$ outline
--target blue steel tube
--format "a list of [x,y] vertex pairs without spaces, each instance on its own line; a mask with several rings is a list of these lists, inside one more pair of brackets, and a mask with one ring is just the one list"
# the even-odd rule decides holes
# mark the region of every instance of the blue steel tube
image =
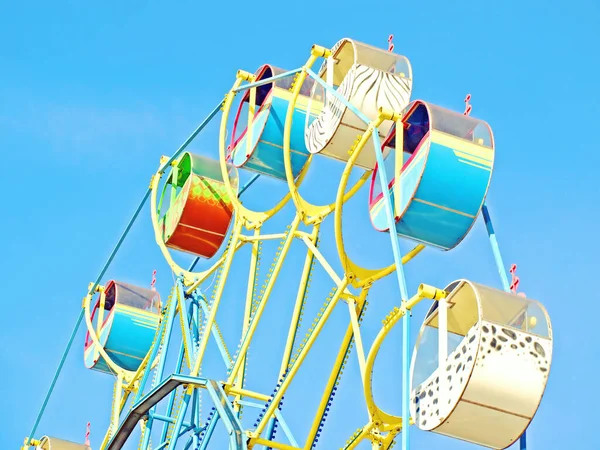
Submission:
[[331,86],[330,86],[318,76],[315,72],[310,69],[306,69],[307,74],[312,78],[326,90],[326,92],[332,95],[349,109],[361,120],[368,125],[370,121],[368,117],[352,104],[342,95]]
[[491,246],[494,257],[504,290],[510,293],[510,286],[503,261],[500,252],[499,247],[486,203],[483,204],[482,211],[482,215],[485,223]]
[[174,316],[175,304],[171,302],[171,303],[167,305],[167,314],[165,320],[161,321],[158,337],[159,341],[156,342],[152,350],[152,352],[149,358],[148,363],[141,380],[139,388],[134,400],[134,403],[140,400],[142,396],[147,380],[152,370],[152,363],[157,356],[161,346],[160,343],[160,337],[164,333],[169,332],[165,329],[168,327],[172,327],[173,319],[172,321],[172,316]]
[[152,348],[151,353],[148,359],[148,363],[144,371],[138,390],[134,399],[135,404],[142,396],[147,380],[152,369],[152,363],[158,354],[160,347],[160,338],[163,334],[166,321],[162,321],[157,332],[158,333],[157,337],[159,341],[155,343],[154,347]]
[[[173,328],[173,324],[177,309],[175,305],[176,300],[172,298],[171,301],[173,304],[169,309],[169,313],[167,317],[166,327],[165,334],[165,338],[163,348],[168,348],[170,339],[172,332]],[[156,369],[157,371],[157,383],[163,381],[163,376],[164,368],[166,360],[166,351],[163,351]],[[182,281],[180,276],[177,281],[178,285],[181,285]]]
[[[172,299],[168,307],[168,313],[165,322],[165,340],[163,346],[166,349],[168,345],[172,331],[176,309],[175,305],[176,301]],[[149,444],[153,422],[152,414],[153,414],[157,406],[153,406],[148,417],[146,425],[147,430],[144,436],[144,439],[139,448],[143,450],[147,449]],[[166,357],[166,350],[161,353],[158,365],[157,364],[156,382],[159,383],[162,379]],[[135,402],[141,397],[143,384],[138,391]],[[144,376],[146,379],[150,372],[151,361],[149,361],[149,367]],[[161,347],[158,342],[155,348]],[[178,284],[180,281],[178,278]],[[141,380],[145,383],[145,380]]]
[[169,450],[173,450],[177,444],[178,439],[183,423],[184,418],[186,414],[187,409],[191,396],[188,392],[184,396],[182,405],[173,430],[173,438],[171,439],[167,448]]
[[[181,369],[182,370],[186,347],[185,340],[182,340],[179,353],[177,358],[176,373],[181,373]],[[175,389],[170,395],[167,408],[167,416],[171,416],[173,409],[177,392]],[[161,442],[165,441],[168,431],[168,424],[165,424],[162,431]],[[193,303],[190,308],[190,314],[187,315],[188,324],[191,324],[193,320],[191,314],[193,310]],[[183,295],[182,284],[177,287],[180,291],[179,295]],[[194,415],[192,415],[191,423],[194,424]],[[191,347],[188,351],[192,351]],[[194,402],[196,397],[194,395]],[[172,299],[173,302],[176,299]],[[191,360],[191,354],[190,357]]]
[[[505,291],[510,293],[510,285],[500,251],[487,205],[484,203],[482,209],[482,213],[494,257],[501,280]],[[520,450],[526,450],[526,430],[520,438]]]
[[[177,394],[177,390],[174,390],[170,395],[168,402],[167,410],[167,416],[170,417],[173,412],[175,400]],[[182,341],[179,352],[176,373],[180,373],[182,368],[185,349],[185,343]],[[169,426],[166,422],[163,426],[162,436],[160,442],[163,442],[166,438],[168,431]],[[179,418],[179,415],[176,417]]]
[[249,83],[232,90],[236,93],[260,86],[271,83],[274,81],[294,75],[302,70],[300,69],[297,69],[279,74],[272,77],[263,79],[255,82]]
[[402,363],[402,445],[402,450],[408,450],[410,447],[409,433],[410,425],[410,412],[409,408],[410,394],[410,378],[409,371],[410,345],[410,323],[411,311],[407,310],[403,318],[403,340]]
[[220,417],[218,413],[217,414],[216,412],[210,421],[208,428],[206,429],[204,437],[202,439],[200,448],[197,450],[207,450],[207,448],[210,442],[213,433]]
[[[398,237],[395,231],[395,216],[389,191],[389,185],[386,172],[384,169],[384,162],[378,130],[376,127],[373,132],[373,138],[377,162],[379,169],[378,174],[383,195],[387,219],[399,286],[403,306],[408,299],[408,295],[406,283]],[[409,402],[410,398],[409,369],[410,345],[410,311],[406,311],[403,320],[402,363],[402,450],[409,450],[410,446],[409,434],[410,422]]]

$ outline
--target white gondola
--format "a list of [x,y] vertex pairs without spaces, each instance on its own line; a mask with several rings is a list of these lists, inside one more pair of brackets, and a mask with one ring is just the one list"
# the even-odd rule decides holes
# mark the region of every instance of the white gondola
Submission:
[[[412,87],[412,78],[410,62],[403,56],[348,39],[343,39],[334,46],[331,58],[322,65],[318,75],[371,121],[378,117],[380,107],[390,110],[400,112],[409,104]],[[319,84],[315,83],[311,97],[314,102],[325,101],[320,115],[311,123],[306,126],[305,139],[308,150],[312,153],[319,153],[338,160],[347,161],[353,144],[359,135],[364,134],[368,125],[332,94],[327,93]],[[376,161],[373,143],[370,139],[355,162],[357,166],[367,169],[374,169]],[[380,137],[384,139],[393,123],[387,120],[379,128]]]
[[538,408],[547,383],[552,357],[552,330],[547,312],[539,302],[460,279],[447,287],[448,297],[432,306],[421,329],[411,366],[411,414],[419,428],[496,449],[504,449],[516,441],[527,428]]

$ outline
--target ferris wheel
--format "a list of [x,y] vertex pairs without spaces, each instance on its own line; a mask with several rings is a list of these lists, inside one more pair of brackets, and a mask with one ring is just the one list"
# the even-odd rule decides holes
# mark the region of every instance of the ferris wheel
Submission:
[[[98,277],[88,287],[78,320],[33,429],[25,439],[22,450],[91,450],[90,441],[80,444],[37,432],[38,425],[80,324],[85,322],[84,366],[114,379],[112,402],[106,401],[110,424],[98,446],[102,450],[135,449],[275,449],[290,450],[323,448],[319,441],[350,357],[357,358],[361,382],[352,389],[362,397],[367,421],[338,440],[340,449],[390,449],[395,444],[409,450],[411,427],[495,449],[504,449],[519,440],[525,449],[525,433],[538,408],[546,386],[552,359],[552,327],[544,305],[517,292],[518,278],[508,279],[486,202],[496,154],[492,128],[484,121],[470,116],[470,104],[463,114],[423,100],[412,100],[412,66],[406,57],[350,39],[342,39],[331,49],[315,45],[302,68],[287,71],[265,63],[253,73],[239,70],[227,95],[171,157],[162,157],[147,191]],[[449,280],[445,287],[422,284],[410,294],[404,268],[428,246],[448,252],[461,244],[480,216],[485,225],[500,277],[501,290],[469,279]],[[147,202],[156,243],[175,280],[169,293],[131,284],[125,272],[116,280],[104,280],[105,273]],[[374,397],[374,365],[385,339],[397,324],[402,325],[401,416],[385,410]],[[387,233],[394,261],[374,269],[350,250],[354,242],[344,232],[343,212],[357,205],[350,200],[367,190],[367,200],[359,212],[370,220],[374,233]],[[387,277],[395,277],[397,305],[388,315],[369,348],[361,326],[368,316],[369,293]],[[334,198],[315,200],[306,194],[311,168],[320,159],[332,160],[341,169]],[[190,144],[220,115],[218,158],[190,150]],[[318,357],[322,374],[307,386],[299,381],[301,370],[320,345],[336,350]],[[323,331],[341,309],[345,313],[338,341],[322,340]],[[410,316],[416,307],[428,310],[414,346],[410,342]],[[317,270],[326,276],[330,291],[316,293],[308,289]],[[273,329],[265,360],[260,348],[259,326]],[[320,249],[324,239],[335,242],[336,253],[330,256]],[[302,426],[290,423],[290,409],[302,418]],[[273,303],[286,305],[275,314],[267,308]],[[302,403],[303,397],[317,399],[311,407]],[[409,251],[403,251],[400,242],[414,244]],[[292,407],[286,404],[291,393],[296,392]],[[270,180],[262,188],[258,178]]]

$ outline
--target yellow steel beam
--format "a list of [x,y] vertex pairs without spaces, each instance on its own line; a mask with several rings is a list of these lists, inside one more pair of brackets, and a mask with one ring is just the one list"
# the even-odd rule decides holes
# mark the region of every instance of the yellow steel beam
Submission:
[[123,381],[123,374],[118,374],[114,387],[113,395],[113,399],[111,419],[110,425],[111,433],[111,438],[114,434],[119,424],[119,420],[121,409],[120,407],[121,405]]
[[256,445],[262,445],[266,448],[272,448],[282,450],[303,450],[293,446],[264,439],[258,438],[251,438],[248,444],[248,450],[252,449]]
[[243,236],[242,235],[241,240],[245,242],[250,242],[268,240],[280,239],[284,237],[285,237],[285,233],[274,233],[272,234],[256,234],[253,236]]
[[[252,306],[252,301],[256,287],[256,281],[257,269],[259,258],[260,232],[260,228],[255,228],[252,245],[252,252],[251,256],[247,290],[244,314],[242,328],[242,337],[246,334],[250,321]],[[242,364],[241,373],[235,381],[234,388],[243,389],[246,366],[246,359],[245,355],[239,356],[242,360]],[[243,397],[240,395],[236,395],[234,403],[234,409],[237,413],[241,409],[241,405],[237,402]]]
[[376,404],[374,400],[372,388],[372,379],[374,363],[378,353],[385,338],[394,326],[404,315],[408,311],[415,306],[421,301],[426,298],[437,300],[444,297],[448,294],[443,290],[426,285],[422,284],[418,287],[418,292],[401,308],[395,307],[383,322],[383,326],[372,345],[366,360],[365,371],[363,378],[363,391],[369,415],[376,426],[387,425],[394,427],[403,427],[402,418],[382,411]]
[[[308,434],[305,446],[305,450],[310,450],[313,441],[317,433],[321,418],[328,404],[330,394],[335,384],[345,359],[346,351],[353,338],[353,327],[349,323],[331,372],[323,393],[322,397]],[[370,286],[362,289],[355,303],[360,307],[361,311],[364,307]]]
[[227,252],[222,273],[211,307],[203,335],[198,346],[197,356],[190,374],[192,376],[198,376],[210,335],[211,335],[210,331],[213,326],[224,289],[226,280],[228,276],[232,261],[235,253],[234,249],[237,244],[241,231],[242,225],[241,221],[236,221],[234,226],[231,245]]
[[293,220],[291,227],[282,248],[281,253],[276,263],[270,278],[253,319],[240,347],[237,360],[235,362],[228,379],[227,384],[231,385],[237,376],[241,366],[243,358],[245,357],[254,333],[257,327],[272,290],[275,282],[280,271],[289,249],[294,238],[294,234],[300,223],[300,216],[296,215]]
[[358,306],[354,300],[348,301],[348,306],[351,320],[351,324],[353,331],[357,354],[361,375],[364,380],[365,359],[364,346],[363,348],[362,336],[360,330],[360,325],[358,319],[357,310]]
[[[286,341],[284,352],[280,369],[279,377],[283,376],[290,361],[299,321],[306,296],[306,292],[308,288],[308,281],[312,271],[314,254],[307,252],[301,277],[299,286]],[[309,236],[305,237],[314,245],[315,245],[320,229],[320,224],[316,224]]]
[[341,283],[337,285],[337,289],[332,299],[326,308],[309,337],[304,347],[299,354],[280,387],[275,394],[269,406],[265,412],[255,431],[250,435],[255,438],[259,437],[280,402],[282,397],[285,393],[289,385],[302,364],[313,344],[320,333],[324,325],[334,309],[341,295],[348,284],[348,280],[344,279]]
[[[284,164],[288,186],[293,201],[299,214],[301,215],[305,223],[310,224],[320,222],[329,214],[334,210],[335,202],[328,205],[314,205],[305,200],[300,194],[298,188],[298,184],[294,179],[291,162],[291,148],[290,144],[292,124],[292,120],[298,98],[302,87],[308,75],[307,69],[311,68],[319,58],[331,56],[331,51],[323,47],[315,45],[311,51],[311,55],[302,69],[297,75],[294,84],[285,120],[283,144],[284,154]],[[370,174],[369,172],[365,172],[352,188],[343,197],[344,202],[353,196],[367,180]],[[304,168],[309,166],[313,156],[311,154]]]
[[350,442],[342,449],[345,450],[350,450],[355,449],[363,440],[368,438],[371,431],[374,423],[370,422],[364,426],[357,436],[356,435],[352,437]]
[[225,385],[224,390],[229,395],[234,395],[252,398],[258,400],[266,402],[270,400],[271,397],[265,394],[260,393],[242,388],[238,388],[234,386],[229,386]]
[[[251,79],[252,75],[242,71],[239,71],[232,88],[225,97],[222,109],[223,110],[220,127],[219,136],[219,158],[221,162],[221,173],[225,189],[234,207],[236,220],[243,222],[249,230],[261,226],[268,219],[273,216],[284,207],[291,198],[291,194],[287,193],[275,206],[266,211],[253,211],[247,208],[242,204],[237,195],[237,188],[233,186],[229,177],[229,165],[226,163],[227,159],[227,146],[226,142],[228,121],[232,105],[236,95],[236,89],[239,88],[244,79]],[[299,185],[306,175],[309,165],[307,163],[297,178],[296,183]]]
[[234,249],[230,248],[233,246],[233,241],[230,245],[228,251],[223,253],[210,268],[200,273],[188,273],[195,278],[192,283],[188,283],[186,294],[190,295],[211,275],[223,264],[227,256],[228,252],[233,251],[235,252],[241,248],[246,242],[242,240],[241,235]]
[[308,237],[304,236],[301,239],[305,242],[310,252],[314,255],[325,270],[335,283],[337,285],[341,284],[341,280],[334,270],[322,254],[316,247],[312,241]]

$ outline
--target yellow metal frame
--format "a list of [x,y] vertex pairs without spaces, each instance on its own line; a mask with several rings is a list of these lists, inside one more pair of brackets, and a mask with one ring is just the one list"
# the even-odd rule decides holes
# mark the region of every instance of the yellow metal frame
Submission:
[[[266,211],[252,211],[242,204],[229,178],[225,144],[229,114],[238,89],[244,81],[254,82],[254,75],[238,70],[235,82],[223,101],[219,137],[219,157],[223,181],[234,208],[234,217],[229,242],[221,255],[213,259],[211,267],[199,272],[188,271],[175,262],[160,233],[157,208],[157,198],[166,158],[161,158],[161,166],[151,180],[150,189],[151,216],[156,242],[172,271],[183,279],[186,294],[191,295],[218,270],[213,297],[197,344],[187,338],[185,300],[175,286],[169,301],[169,307],[177,308],[173,315],[179,315],[184,349],[184,360],[191,376],[199,376],[213,326],[219,332],[216,319],[235,254],[246,243],[252,247],[238,355],[230,360],[233,365],[223,385],[224,392],[233,399],[234,411],[240,413],[244,397],[266,402],[265,410],[255,429],[246,431],[249,450],[258,444],[284,450],[309,450],[317,434],[332,391],[338,380],[352,345],[356,347],[370,421],[351,438],[348,448],[353,448],[365,439],[369,439],[374,447],[388,449],[402,428],[402,418],[386,413],[376,406],[372,393],[371,379],[374,362],[382,342],[396,322],[417,302],[424,298],[439,298],[441,291],[422,286],[416,296],[399,309],[387,320],[367,355],[361,333],[361,321],[367,305],[367,297],[373,283],[394,272],[395,265],[374,269],[363,267],[348,257],[342,234],[342,212],[344,204],[353,197],[369,178],[373,171],[367,171],[348,189],[350,175],[358,157],[375,130],[384,120],[395,120],[401,128],[400,116],[393,112],[380,111],[378,119],[370,123],[365,133],[358,136],[342,174],[334,202],[327,205],[315,205],[304,199],[298,189],[308,171],[313,155],[308,155],[308,160],[299,176],[295,180],[292,173],[290,140],[293,115],[302,86],[317,59],[331,57],[331,50],[313,45],[310,57],[297,75],[291,90],[284,131],[283,151],[288,191],[274,207]],[[348,324],[304,445],[297,447],[272,441],[262,436],[312,347],[340,300],[347,303],[348,311]],[[296,238],[306,244],[306,254],[279,371],[280,385],[272,395],[251,391],[244,387],[248,350],[292,243]],[[91,293],[84,298],[85,319],[92,340],[117,377],[114,390],[110,427],[104,438],[101,449],[106,447],[118,425],[120,415],[126,406],[131,393],[139,393],[142,377],[145,371],[155,367],[160,355],[152,362],[149,351],[136,372],[125,371],[115,364],[101,346],[90,316]],[[331,278],[334,286],[304,339],[300,340],[297,335],[313,268],[317,261]],[[334,230],[337,252],[343,271],[338,274],[318,247],[322,221],[331,213],[334,217]],[[262,241],[282,239],[262,290],[257,294],[258,271]],[[261,234],[263,224],[282,210],[291,199],[295,207],[295,215],[285,233]],[[256,88],[250,88],[249,124],[253,119],[256,108]],[[401,259],[405,265],[424,249],[419,244]],[[158,331],[152,346],[162,345],[165,335],[164,330],[160,336]],[[189,393],[200,386],[188,386],[185,392]],[[309,232],[300,230],[302,224],[310,226]],[[351,293],[350,287],[358,288],[357,294]],[[145,424],[142,420],[142,436],[145,432]],[[171,164],[175,171],[177,160]],[[252,232],[244,236],[245,229]]]
[[[314,205],[303,198],[300,194],[298,188],[298,184],[294,182],[291,160],[291,146],[290,148],[291,137],[292,119],[300,91],[308,75],[307,69],[311,68],[318,58],[322,57],[326,58],[331,56],[331,51],[322,47],[314,45],[311,50],[311,54],[307,62],[297,76],[294,82],[292,93],[286,116],[284,131],[284,162],[287,181],[290,194],[297,210],[306,224],[319,223],[328,215],[333,211],[336,206],[335,202],[328,205]],[[342,198],[342,202],[349,200],[362,186],[369,178],[370,172],[365,172],[355,184]],[[310,154],[304,169],[305,171],[309,167],[314,155]]]
[[415,306],[424,299],[438,300],[446,297],[447,293],[443,290],[438,289],[427,285],[421,284],[418,289],[417,294],[410,299],[400,308],[396,307],[392,311],[383,321],[383,326],[374,341],[367,357],[363,377],[363,390],[366,403],[370,418],[370,422],[377,427],[385,426],[388,427],[403,427],[402,418],[385,412],[378,407],[375,402],[372,389],[372,377],[375,360],[386,337],[399,320]]
[[[342,220],[343,205],[345,201],[345,193],[350,175],[357,159],[376,128],[385,120],[394,120],[400,123],[400,117],[397,113],[380,110],[379,117],[368,125],[367,129],[353,149],[350,157],[342,174],[338,189],[335,205],[334,221],[335,227],[335,236],[339,257],[345,271],[349,277],[353,286],[357,287],[361,287],[380,279],[394,272],[395,268],[394,264],[378,269],[371,269],[363,267],[358,264],[351,259],[346,250],[343,237]],[[424,244],[419,244],[406,255],[411,258],[415,256],[425,248]]]

